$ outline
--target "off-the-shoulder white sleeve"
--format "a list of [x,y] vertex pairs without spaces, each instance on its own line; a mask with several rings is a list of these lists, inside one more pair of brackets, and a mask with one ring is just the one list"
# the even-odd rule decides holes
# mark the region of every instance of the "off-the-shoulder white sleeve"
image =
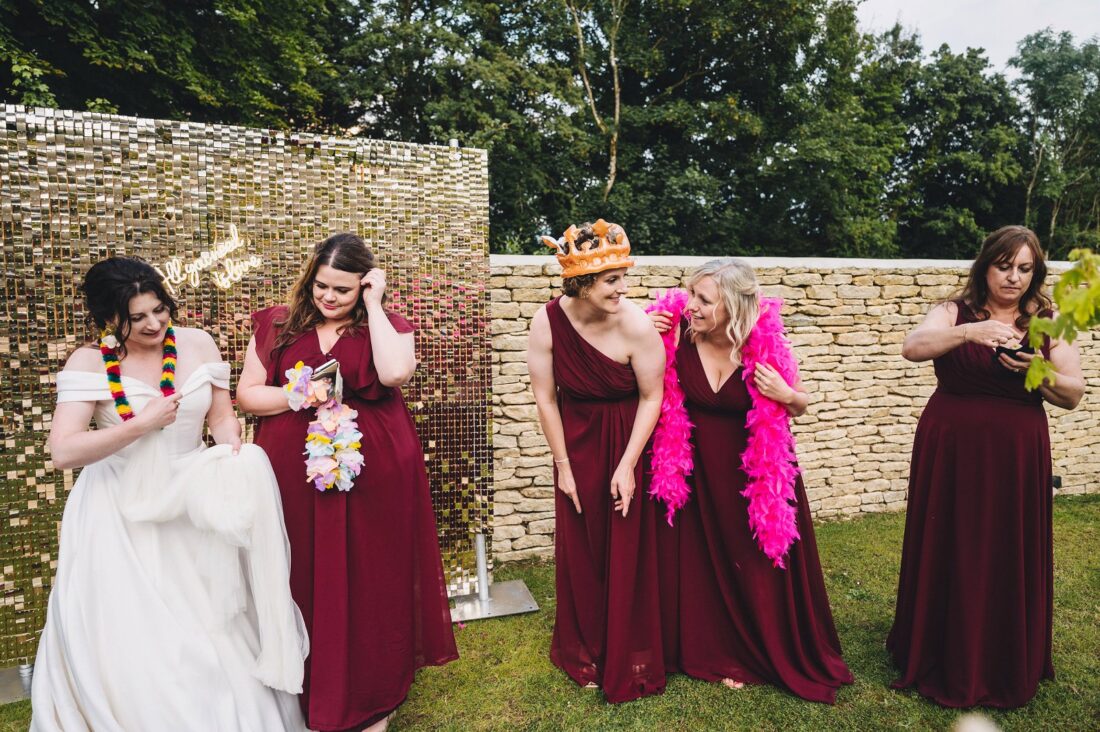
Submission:
[[187,380],[181,389],[184,396],[209,383],[216,388],[229,389],[231,368],[228,362],[208,362],[201,365]]
[[72,370],[58,372],[56,380],[58,403],[69,402],[94,402],[111,399],[106,373],[100,373]]

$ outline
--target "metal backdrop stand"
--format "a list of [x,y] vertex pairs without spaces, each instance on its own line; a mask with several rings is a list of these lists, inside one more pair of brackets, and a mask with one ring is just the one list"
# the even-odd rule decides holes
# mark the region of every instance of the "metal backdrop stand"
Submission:
[[477,533],[475,537],[475,549],[478,586],[479,592],[454,598],[455,607],[451,611],[452,622],[484,619],[536,611],[540,609],[523,580],[512,580],[490,584],[488,576],[486,544],[485,534]]

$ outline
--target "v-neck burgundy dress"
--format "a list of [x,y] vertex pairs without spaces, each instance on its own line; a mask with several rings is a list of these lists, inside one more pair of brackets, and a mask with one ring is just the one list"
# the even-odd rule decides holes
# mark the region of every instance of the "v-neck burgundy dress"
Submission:
[[[276,351],[276,322],[285,318],[286,307],[274,307],[252,314],[257,353],[267,368],[268,385],[284,385],[286,373],[297,361],[315,367],[334,357],[340,362],[347,404],[357,411],[365,464],[351,491],[318,492],[306,479],[303,451],[307,427],[314,415],[312,408],[260,418],[255,441],[266,451],[279,482],[291,554],[291,591],[303,614],[311,642],[301,703],[310,729],[326,732],[357,730],[384,717],[404,701],[418,667],[440,665],[457,658],[434,517],[420,442],[399,389],[382,386],[375,371],[367,327],[338,339],[329,353],[323,353],[315,329]],[[397,332],[413,332],[412,326],[397,314],[388,315]]]
[[[985,706],[1007,708],[1022,706],[1034,696],[1040,679],[1055,677],[1051,657],[1053,586],[1052,520],[1052,466],[1047,418],[1040,393],[1025,391],[1024,376],[995,364],[991,348],[968,342],[933,360],[938,384],[918,423],[912,455],[906,522],[895,621],[886,644],[901,672],[894,687],[915,687],[918,692],[947,707]],[[957,325],[978,320],[970,308],[958,301]]]
[[636,491],[626,518],[614,511],[609,483],[629,441],[638,404],[637,380],[631,367],[614,361],[581,338],[555,298],[546,305],[552,337],[553,371],[567,450],[583,513],[578,514],[571,500],[557,489],[555,505],[556,614],[550,659],[579,685],[598,684],[609,702],[623,702],[663,691],[665,685],[657,579],[656,530],[659,509],[646,494],[641,460],[635,472]]
[[785,569],[776,568],[759,547],[748,522],[748,501],[742,494],[747,482],[741,459],[747,440],[746,415],[753,404],[740,367],[714,393],[696,348],[684,332],[681,337],[676,366],[692,425],[693,459],[690,500],[675,516],[673,528],[663,523],[660,532],[665,648],[670,668],[710,682],[727,678],[747,683],[776,685],[812,702],[834,703],[838,688],[854,680],[842,657],[820,566],[810,511],[801,476],[795,484],[799,538],[790,548]]

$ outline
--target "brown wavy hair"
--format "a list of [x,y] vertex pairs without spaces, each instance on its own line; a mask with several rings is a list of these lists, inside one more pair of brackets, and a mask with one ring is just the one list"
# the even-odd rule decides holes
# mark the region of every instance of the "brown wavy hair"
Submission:
[[[274,348],[282,348],[324,321],[324,317],[313,302],[312,288],[320,266],[325,265],[341,271],[355,273],[361,277],[377,266],[374,255],[361,238],[351,233],[344,232],[332,235],[316,245],[299,278],[292,289],[286,319],[274,323],[279,332]],[[358,297],[351,313],[351,322],[341,328],[341,333],[348,332],[354,333],[366,320],[367,314],[362,298]]]
[[1029,228],[1017,225],[1009,225],[998,229],[987,236],[972,266],[964,287],[957,297],[967,304],[980,320],[988,320],[991,316],[990,310],[986,309],[989,293],[986,275],[989,267],[1012,261],[1022,247],[1027,246],[1032,252],[1034,267],[1030,284],[1021,297],[1018,305],[1021,315],[1015,319],[1016,328],[1026,331],[1032,316],[1052,307],[1051,300],[1045,292],[1045,283],[1047,272],[1045,257],[1036,234]]

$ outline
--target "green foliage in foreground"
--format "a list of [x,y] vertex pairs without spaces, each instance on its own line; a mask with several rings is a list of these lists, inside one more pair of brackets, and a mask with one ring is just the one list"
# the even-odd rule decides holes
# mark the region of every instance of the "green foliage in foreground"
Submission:
[[[947,730],[962,713],[936,706],[913,693],[888,689],[894,673],[883,644],[892,620],[904,517],[895,513],[819,525],[817,534],[831,602],[846,658],[857,680],[840,691],[836,707],[805,702],[772,687],[748,687],[738,692],[678,675],[671,677],[665,695],[616,706],[605,705],[597,691],[581,690],[548,662],[554,603],[554,566],[543,563],[508,564],[496,571],[497,580],[523,578],[541,606],[540,612],[455,627],[462,659],[448,666],[423,670],[390,729],[395,730],[780,730]],[[1042,684],[1035,699],[1021,710],[987,712],[1005,730],[1096,730],[1100,716],[1100,559],[1094,548],[1100,544],[1100,496],[1058,498],[1055,503],[1055,573],[1054,662],[1058,679]],[[28,702],[0,707],[0,732],[24,730],[29,718]]]
[[[1053,297],[1058,313],[1054,318],[1034,318],[1029,328],[1029,341],[1032,348],[1039,349],[1046,335],[1072,344],[1078,334],[1100,324],[1100,256],[1088,249],[1076,249],[1068,255],[1074,266],[1062,274],[1054,288]],[[1025,385],[1031,391],[1052,376],[1054,370],[1052,364],[1041,356],[1033,360],[1028,370]]]

